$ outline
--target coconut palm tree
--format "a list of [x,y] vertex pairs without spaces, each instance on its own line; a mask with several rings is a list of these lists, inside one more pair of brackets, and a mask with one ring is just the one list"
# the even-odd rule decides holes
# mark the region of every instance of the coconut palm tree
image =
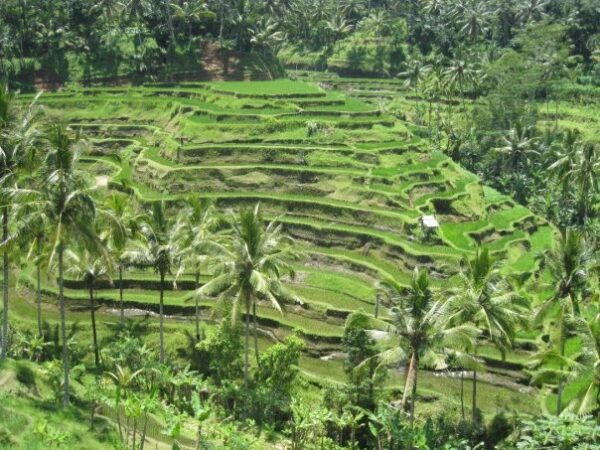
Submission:
[[[36,211],[36,207],[25,201],[16,205],[13,209],[13,214],[11,220],[14,224],[14,241],[18,241],[20,245],[16,251],[26,250],[27,260],[34,262],[36,269],[36,298],[37,314],[38,336],[42,336],[42,319],[41,302],[42,294],[41,289],[42,269],[46,269],[47,257],[46,249],[44,247],[45,241],[44,237],[48,226],[48,218],[43,211]],[[19,187],[13,189],[13,193],[18,197]]]
[[136,266],[152,267],[160,275],[159,298],[159,324],[160,346],[159,361],[164,364],[164,292],[166,275],[170,273],[176,262],[177,248],[171,237],[171,225],[168,221],[164,202],[153,202],[140,231],[144,239],[137,242],[123,254],[123,259]]
[[91,253],[85,249],[81,249],[77,252],[71,250],[66,252],[65,256],[65,260],[67,264],[66,274],[74,277],[82,281],[87,288],[89,292],[94,357],[96,367],[100,367],[100,358],[97,337],[96,318],[95,314],[96,308],[94,295],[94,291],[99,281],[106,280],[110,280],[110,273],[111,261],[106,261],[102,255],[96,255]]
[[[173,239],[177,244],[180,254],[178,255],[179,267],[175,277],[176,282],[188,269],[193,272],[195,280],[195,290],[199,289],[201,271],[217,258],[224,248],[217,241],[216,227],[218,223],[218,218],[212,204],[205,202],[193,200],[189,200],[187,208],[182,209],[178,216],[173,231]],[[199,341],[200,337],[199,302],[201,298],[195,294],[195,322],[196,340]]]
[[140,237],[140,232],[141,224],[145,217],[139,210],[134,199],[125,195],[117,193],[112,193],[105,199],[105,212],[104,216],[107,227],[106,228],[107,232],[104,237],[108,243],[109,249],[117,261],[119,282],[119,293],[120,325],[124,326],[124,314],[123,273],[127,264],[126,256],[132,241]]
[[[558,348],[558,355],[564,359],[566,340],[570,331],[569,326],[570,317],[579,317],[581,313],[581,302],[591,296],[591,292],[589,291],[591,274],[594,268],[594,256],[591,250],[586,244],[582,234],[578,230],[568,229],[562,232],[557,247],[548,251],[543,255],[540,267],[548,271],[552,279],[553,295],[540,305],[536,313],[536,321],[540,323],[550,317],[557,320],[551,331],[555,331],[555,344]],[[558,384],[557,403],[557,415],[562,411],[562,393],[564,385],[564,377],[560,376]],[[562,370],[562,362],[559,369]]]
[[532,136],[532,129],[517,122],[514,127],[509,130],[506,135],[502,137],[502,146],[495,149],[496,152],[504,156],[503,160],[507,171],[513,174],[523,171],[530,163],[531,156],[539,156],[539,152],[534,147],[538,140]]
[[419,88],[426,78],[431,69],[431,66],[427,65],[423,59],[419,57],[410,57],[406,63],[405,71],[398,73],[398,77],[405,79],[403,84],[405,88],[414,90],[415,99],[418,99],[418,90]]
[[302,302],[299,298],[284,287],[280,278],[285,275],[294,276],[294,270],[290,263],[300,256],[292,247],[292,240],[283,233],[282,226],[275,221],[264,226],[259,205],[252,209],[242,210],[237,216],[232,218],[232,234],[229,247],[224,253],[222,262],[215,267],[214,278],[197,290],[195,296],[219,295],[219,302],[232,302],[232,319],[239,317],[240,308],[244,308],[245,322],[245,347],[244,378],[245,386],[248,387],[250,318],[253,317],[254,329],[255,352],[258,364],[258,345],[256,319],[256,306],[258,300],[266,300],[278,311],[283,314],[283,302]]
[[431,289],[427,269],[415,270],[408,289],[391,279],[382,281],[381,286],[382,293],[391,306],[390,311],[392,317],[393,335],[397,340],[393,347],[378,355],[382,362],[388,364],[402,360],[408,360],[402,403],[403,407],[407,409],[409,398],[411,399],[410,415],[414,419],[418,372],[421,363],[440,369],[447,367],[447,358],[450,354],[461,357],[461,349],[471,349],[480,330],[468,323],[457,323],[453,321],[455,313],[453,304],[442,296],[438,295]]
[[469,1],[456,2],[456,7],[452,15],[460,27],[460,32],[472,41],[476,41],[480,37],[485,34],[489,27],[492,14],[486,2],[475,0]]
[[585,143],[578,154],[578,158],[575,165],[571,171],[571,176],[577,188],[577,213],[576,217],[579,224],[585,224],[590,215],[594,205],[595,196],[600,192],[600,151],[598,151],[598,146],[592,143]]
[[77,140],[71,137],[68,130],[57,124],[50,128],[47,137],[47,154],[41,169],[41,175],[44,181],[41,189],[37,191],[29,190],[18,191],[20,201],[29,203],[32,207],[32,218],[44,216],[47,221],[47,239],[49,250],[49,267],[56,267],[58,272],[59,301],[64,379],[64,404],[69,404],[69,362],[64,295],[65,252],[71,248],[84,248],[102,255],[105,251],[95,231],[96,208],[94,199],[91,195],[91,189],[86,181],[89,177],[77,167],[79,152],[76,146]]
[[471,62],[459,56],[451,61],[448,67],[443,72],[445,81],[450,90],[455,92],[455,91],[458,86],[458,91],[461,97],[463,109],[465,109],[465,90],[468,85],[478,84],[479,78],[479,72]]
[[[455,307],[457,312],[453,318],[456,323],[471,322],[481,329],[483,333],[503,354],[512,347],[517,326],[525,321],[523,310],[525,302],[512,292],[511,287],[501,273],[498,266],[491,256],[487,248],[477,250],[473,259],[463,259],[464,270],[459,273],[456,286],[449,289],[449,300]],[[475,421],[477,404],[477,369],[473,373],[473,384],[472,405],[473,421]],[[474,347],[476,358],[477,350],[477,340]]]
[[3,315],[0,358],[5,360],[8,349],[9,279],[9,248],[13,240],[9,233],[9,218],[13,205],[13,198],[10,194],[18,180],[18,170],[31,163],[34,145],[38,135],[35,125],[39,111],[36,105],[37,97],[24,109],[17,103],[15,95],[8,90],[8,86],[0,83],[0,196],[2,216],[2,241],[1,245],[3,257]]

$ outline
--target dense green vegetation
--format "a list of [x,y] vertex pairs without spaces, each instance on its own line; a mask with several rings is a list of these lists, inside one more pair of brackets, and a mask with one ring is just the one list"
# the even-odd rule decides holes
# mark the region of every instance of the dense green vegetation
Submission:
[[361,1],[295,0],[289,1],[69,0],[55,2],[8,0],[0,5],[0,209],[2,217],[3,292],[0,341],[0,448],[161,448],[596,449],[600,416],[600,254],[600,144],[597,119],[600,78],[600,12],[593,1]]

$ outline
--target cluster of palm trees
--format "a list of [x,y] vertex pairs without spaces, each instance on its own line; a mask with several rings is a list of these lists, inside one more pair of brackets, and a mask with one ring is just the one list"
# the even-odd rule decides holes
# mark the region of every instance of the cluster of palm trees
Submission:
[[[55,124],[46,129],[36,122],[36,104],[21,109],[4,86],[0,90],[0,140],[2,152],[2,204],[4,235],[1,248],[4,259],[3,297],[2,358],[6,358],[9,348],[9,290],[11,258],[19,258],[27,248],[36,267],[37,282],[38,330],[42,335],[41,286],[42,270],[57,276],[64,377],[64,402],[69,403],[69,363],[65,293],[65,276],[79,279],[89,291],[94,358],[97,366],[101,365],[97,331],[95,292],[102,280],[112,282],[114,272],[118,272],[119,284],[120,324],[124,324],[123,276],[126,268],[153,269],[159,276],[159,310],[160,362],[165,363],[164,320],[164,294],[167,276],[173,275],[174,283],[185,274],[193,274],[195,282],[195,338],[200,339],[200,302],[208,296],[218,296],[219,304],[230,304],[233,320],[245,316],[246,351],[245,356],[245,380],[248,384],[250,319],[253,318],[255,345],[258,360],[257,302],[266,301],[282,312],[284,303],[301,301],[283,286],[281,278],[294,272],[291,262],[299,256],[275,221],[265,226],[259,206],[224,216],[206,202],[192,199],[180,202],[178,213],[171,217],[172,210],[162,201],[140,206],[134,197],[120,192],[108,192],[100,185],[94,185],[78,163],[84,143],[69,128]],[[212,278],[203,287],[200,283],[202,269]]]
[[[485,369],[484,361],[478,355],[478,349],[483,341],[493,344],[503,356],[513,347],[518,330],[540,328],[551,334],[552,339],[541,347],[532,368],[535,372],[531,382],[554,387],[557,395],[557,415],[564,410],[562,395],[565,382],[576,378],[585,380],[570,400],[568,410],[583,414],[598,410],[600,387],[597,370],[600,353],[600,315],[594,312],[594,303],[598,301],[598,294],[594,297],[590,290],[594,285],[594,271],[598,268],[580,232],[570,230],[565,232],[557,247],[544,254],[542,268],[548,268],[553,284],[553,294],[534,308],[533,314],[529,314],[532,300],[523,287],[523,279],[504,276],[498,262],[493,260],[487,249],[478,250],[472,259],[465,258],[460,273],[451,280],[449,287],[437,290],[432,288],[426,269],[416,270],[408,289],[392,280],[385,280],[380,283],[381,298],[389,304],[393,322],[392,345],[376,357],[384,365],[399,361],[407,361],[402,403],[414,418],[419,365],[439,369],[460,370],[461,384],[461,411],[464,419],[464,371],[472,371],[472,403],[473,423],[477,416],[477,372]],[[565,344],[569,338],[578,335],[583,341],[580,351],[566,355]]]

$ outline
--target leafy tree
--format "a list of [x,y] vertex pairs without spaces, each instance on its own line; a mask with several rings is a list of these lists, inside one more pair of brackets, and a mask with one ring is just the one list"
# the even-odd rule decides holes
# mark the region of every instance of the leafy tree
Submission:
[[303,341],[294,335],[287,337],[283,343],[279,343],[270,347],[260,356],[261,360],[254,378],[259,400],[257,405],[255,417],[262,418],[268,421],[284,420],[290,413],[289,408],[292,392],[299,370],[298,366],[301,353],[305,346]]
[[[344,361],[344,368],[350,387],[350,397],[353,404],[367,410],[374,410],[376,405],[375,392],[375,385],[383,381],[386,373],[378,369],[379,362],[377,356],[378,352],[375,341],[368,334],[368,328],[370,321],[369,316],[359,311],[351,314],[346,320],[342,342],[342,349],[347,356]],[[366,360],[367,364],[361,364]]]

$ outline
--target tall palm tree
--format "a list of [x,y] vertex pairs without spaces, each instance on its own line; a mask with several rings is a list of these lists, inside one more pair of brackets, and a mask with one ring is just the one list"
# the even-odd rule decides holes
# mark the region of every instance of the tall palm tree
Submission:
[[23,202],[15,211],[16,218],[19,222],[17,226],[18,230],[18,234],[28,248],[27,257],[27,261],[34,261],[36,269],[36,295],[37,317],[38,335],[42,337],[42,310],[41,305],[42,293],[41,289],[42,273],[42,269],[47,269],[47,263],[46,240],[47,230],[49,223],[49,217],[42,211],[35,211],[32,206],[27,202]]
[[[200,289],[200,277],[202,269],[208,266],[212,259],[218,256],[223,249],[216,241],[217,236],[215,230],[218,220],[213,205],[208,203],[195,200],[190,200],[187,208],[181,210],[173,230],[173,239],[176,243],[180,253],[178,259],[180,264],[175,279],[176,280],[189,269],[193,272],[195,279],[195,289]],[[195,294],[195,322],[196,340],[199,341],[200,337],[199,302],[201,298]]]
[[393,334],[398,340],[392,348],[380,354],[381,361],[388,364],[400,360],[408,360],[402,403],[403,407],[407,409],[409,397],[411,400],[410,415],[414,418],[417,385],[418,369],[421,362],[439,369],[446,367],[448,354],[461,357],[461,349],[471,349],[480,330],[470,324],[452,322],[455,312],[453,304],[442,296],[438,295],[431,289],[427,269],[415,269],[408,289],[392,280],[381,281],[381,292],[391,305],[390,311],[392,316]]
[[[482,330],[485,337],[489,339],[503,354],[512,347],[517,327],[525,321],[522,308],[526,307],[525,302],[512,292],[511,286],[501,274],[498,266],[491,256],[487,248],[477,250],[473,259],[465,258],[463,263],[465,268],[458,276],[457,285],[449,289],[449,300],[456,308],[457,312],[453,319],[457,323],[471,322]],[[477,369],[473,371],[472,400],[472,407],[473,421],[475,421],[477,404]],[[474,347],[475,358],[477,354],[477,340]]]
[[64,261],[65,253],[69,248],[80,247],[102,254],[104,249],[95,231],[96,208],[94,199],[91,195],[91,189],[86,181],[89,177],[78,168],[79,151],[75,148],[76,140],[70,136],[68,130],[58,124],[50,128],[47,138],[47,154],[41,169],[41,175],[44,181],[42,188],[37,191],[22,191],[20,201],[27,202],[33,207],[32,217],[45,216],[48,225],[47,231],[49,250],[49,267],[57,266],[58,276],[60,319],[64,376],[64,404],[69,404],[69,362],[64,293],[64,278],[65,272]]
[[65,257],[67,265],[66,273],[82,281],[87,288],[89,293],[94,356],[96,368],[100,367],[100,357],[97,337],[96,318],[96,308],[94,295],[94,291],[99,281],[106,280],[110,280],[110,261],[105,261],[103,255],[96,255],[91,253],[85,249],[81,249],[79,252],[71,251],[66,252]]
[[215,267],[214,278],[196,291],[196,296],[219,295],[220,302],[232,302],[232,319],[238,318],[241,306],[245,311],[245,347],[244,378],[245,386],[248,387],[250,318],[253,317],[255,350],[258,364],[258,344],[256,318],[256,306],[259,299],[269,301],[272,306],[283,314],[282,302],[301,302],[299,298],[284,287],[280,278],[286,274],[293,277],[294,271],[290,262],[298,258],[299,254],[292,247],[292,240],[283,233],[282,226],[273,221],[264,227],[259,205],[252,209],[242,210],[232,221],[233,232],[230,241],[230,248],[224,252],[223,261]]
[[139,211],[134,199],[125,195],[117,193],[112,193],[106,198],[105,202],[106,214],[104,215],[106,224],[107,235],[105,236],[111,252],[114,256],[118,266],[119,290],[120,325],[124,326],[124,314],[123,275],[127,262],[126,257],[129,250],[132,240],[139,238],[141,223],[145,216]]
[[18,170],[30,163],[34,144],[38,136],[35,125],[38,114],[36,103],[39,94],[30,105],[23,110],[15,100],[15,95],[8,90],[8,86],[0,83],[0,196],[2,215],[2,246],[3,260],[3,315],[0,358],[5,360],[8,349],[9,280],[9,255],[12,238],[9,233],[9,218],[13,205],[13,198],[10,193],[18,180]]
[[153,202],[145,220],[141,227],[140,232],[144,237],[144,241],[139,241],[123,254],[124,259],[134,265],[152,267],[160,276],[159,297],[159,324],[160,346],[159,361],[163,364],[165,359],[164,344],[164,292],[166,275],[170,273],[176,262],[177,248],[171,237],[171,226],[166,214],[166,208],[164,202]]
[[[594,267],[594,256],[591,250],[586,244],[582,234],[578,231],[569,229],[562,232],[557,247],[546,252],[542,257],[541,268],[547,269],[552,278],[553,295],[540,305],[536,313],[536,321],[539,323],[552,316],[557,320],[552,329],[556,331],[556,344],[560,358],[564,358],[566,341],[569,333],[569,321],[572,316],[579,317],[581,313],[581,302],[591,296],[589,289],[591,273]],[[564,385],[564,377],[560,376],[558,384],[557,403],[557,415],[562,411],[562,393]],[[560,367],[562,371],[562,362]]]

